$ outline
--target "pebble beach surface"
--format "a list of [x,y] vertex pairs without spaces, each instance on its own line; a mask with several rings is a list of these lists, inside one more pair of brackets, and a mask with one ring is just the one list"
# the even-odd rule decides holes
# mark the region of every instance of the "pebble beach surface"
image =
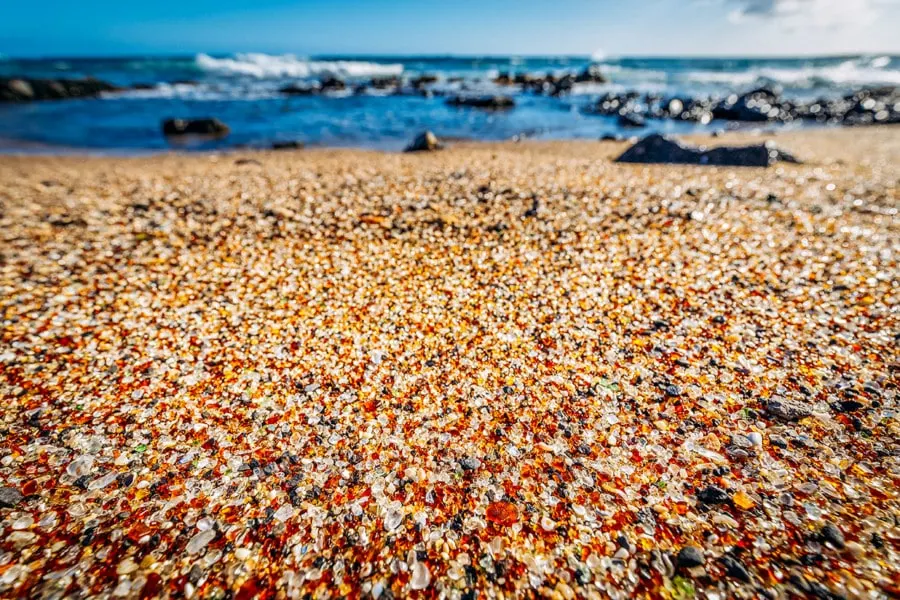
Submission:
[[[779,133],[773,140],[807,162],[756,169],[613,164],[627,144],[611,142],[462,143],[435,153],[404,155],[345,150],[114,158],[0,157],[0,597],[241,598],[329,597],[556,598],[896,597],[900,592],[900,449],[898,445],[900,128]],[[729,134],[712,142],[762,141],[756,136]]]

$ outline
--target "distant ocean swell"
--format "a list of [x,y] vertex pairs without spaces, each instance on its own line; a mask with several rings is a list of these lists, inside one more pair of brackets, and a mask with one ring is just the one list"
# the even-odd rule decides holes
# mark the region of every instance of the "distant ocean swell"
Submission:
[[[687,65],[671,60],[666,70],[666,59],[649,59],[638,61],[604,58],[596,61],[612,79],[633,82],[684,84],[696,83],[738,86],[773,83],[802,88],[825,87],[832,85],[900,85],[900,60],[887,56],[849,58],[838,62],[810,59],[803,65],[803,60],[783,61],[784,65],[777,65],[778,60],[759,59],[760,67],[742,61],[735,66],[726,60],[704,64],[704,69],[684,70]],[[329,61],[311,60],[293,55],[270,55],[258,53],[248,53],[219,58],[200,53],[193,60],[200,71],[218,75],[247,76],[261,79],[308,78],[336,77],[354,79],[403,75],[406,64],[350,60]],[[458,71],[479,72],[487,79],[497,73],[503,61],[473,58],[464,70],[462,59],[431,59],[431,66],[438,72],[454,73]],[[525,72],[530,65],[539,66],[540,59],[531,60],[511,57],[505,60],[511,73]],[[576,69],[548,63],[551,71],[558,74]],[[423,61],[418,70],[429,62]]]

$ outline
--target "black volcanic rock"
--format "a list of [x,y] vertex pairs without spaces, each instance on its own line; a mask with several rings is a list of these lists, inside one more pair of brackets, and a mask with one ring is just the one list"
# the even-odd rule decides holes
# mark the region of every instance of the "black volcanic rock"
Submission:
[[322,88],[312,85],[306,85],[290,84],[279,89],[279,93],[292,96],[307,96],[314,95],[320,92]]
[[625,128],[642,128],[646,126],[646,120],[640,114],[632,112],[627,112],[619,116],[618,121],[619,126]]
[[80,98],[94,98],[105,92],[119,91],[121,88],[100,80],[92,79],[38,79],[16,78],[1,78],[0,83],[0,102],[25,102],[47,100],[58,100]]
[[451,106],[477,108],[491,110],[496,110],[509,109],[514,107],[515,103],[514,99],[508,96],[496,95],[494,96],[457,96],[448,100],[447,104]]
[[763,144],[738,147],[722,147],[710,149],[688,147],[661,135],[653,134],[641,140],[620,156],[616,161],[622,163],[694,164],[699,165],[766,167],[778,161],[797,163],[799,161],[791,155],[768,144]]
[[321,81],[321,89],[323,92],[336,91],[344,91],[347,87],[346,83],[342,80],[334,77],[327,77]]
[[599,65],[593,64],[588,66],[585,70],[578,74],[575,78],[575,82],[580,83],[605,83],[609,81],[603,73]]

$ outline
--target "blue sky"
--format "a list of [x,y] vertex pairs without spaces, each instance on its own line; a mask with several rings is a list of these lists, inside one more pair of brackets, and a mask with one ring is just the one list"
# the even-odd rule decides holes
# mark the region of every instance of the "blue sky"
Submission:
[[876,53],[900,53],[900,4],[895,0],[339,0],[150,0],[35,0],[20,3],[10,0],[0,10],[0,53],[12,56],[51,56],[258,51],[272,53],[325,54],[591,54],[598,50],[617,55],[719,55]]

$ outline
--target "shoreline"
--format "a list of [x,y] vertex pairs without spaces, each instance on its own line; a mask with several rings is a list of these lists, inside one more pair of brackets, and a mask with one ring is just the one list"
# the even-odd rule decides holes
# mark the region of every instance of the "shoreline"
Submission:
[[[191,148],[175,143],[164,149],[145,148],[125,149],[70,146],[0,136],[0,157],[53,157],[136,158],[167,155],[202,156],[219,154],[224,155],[262,153],[286,153],[304,151],[356,151],[389,154],[403,154],[403,148],[410,140],[402,143],[398,149],[384,148],[385,143],[366,145],[332,145],[298,142],[304,145],[298,148],[274,148],[268,145],[252,146],[232,146],[217,148]],[[810,134],[814,135],[838,131],[855,131],[897,129],[900,125],[896,124],[873,125],[849,127],[838,124],[807,124],[800,126],[767,125],[762,127],[746,124],[742,126],[704,131],[663,133],[668,137],[696,144],[711,142],[710,146],[722,145],[721,140],[748,140]],[[502,139],[482,139],[470,137],[437,136],[448,147],[461,146],[531,144],[587,144],[600,142],[606,144],[632,144],[657,131],[649,127],[644,129],[623,131],[614,139],[587,137],[518,137]],[[394,146],[400,142],[390,142]]]
[[[442,154],[454,150],[533,148],[565,148],[568,144],[573,148],[614,148],[624,150],[652,133],[648,131],[634,131],[617,139],[573,138],[529,138],[493,140],[438,136],[445,147],[437,152],[408,153],[401,149],[389,149],[362,145],[328,145],[310,144],[297,148],[245,147],[232,147],[201,149],[179,148],[177,143],[166,149],[102,149],[62,146],[0,137],[0,159],[61,158],[111,160],[151,159],[155,157],[180,156],[186,158],[271,156],[305,154],[365,154],[391,156],[414,156]],[[768,140],[777,144],[782,140],[799,140],[803,145],[816,138],[829,141],[836,139],[851,141],[855,138],[868,138],[871,131],[876,136],[892,136],[888,132],[900,132],[900,125],[892,124],[851,127],[831,124],[802,126],[798,128],[772,127],[746,127],[727,130],[664,134],[668,137],[697,146],[713,148],[721,146],[759,143]],[[20,151],[9,146],[21,143],[33,146],[33,151]],[[659,164],[651,166],[686,166]],[[839,153],[851,157],[852,153]]]

